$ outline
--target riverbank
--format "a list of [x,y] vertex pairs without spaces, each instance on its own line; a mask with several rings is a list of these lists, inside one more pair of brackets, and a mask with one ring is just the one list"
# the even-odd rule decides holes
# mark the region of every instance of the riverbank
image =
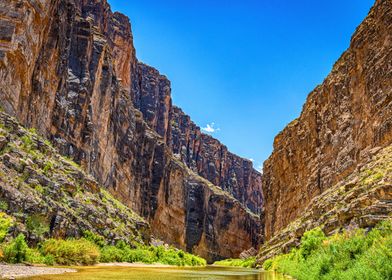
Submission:
[[76,269],[66,268],[41,267],[36,266],[16,265],[0,264],[0,279],[12,279],[24,277],[29,277],[43,275],[49,275],[69,273],[74,273],[78,271]]
[[[52,275],[78,272],[78,268],[67,268],[61,267],[57,268],[44,266],[35,266],[19,264],[0,264],[0,279],[9,279],[29,277],[44,275]],[[133,268],[184,268],[184,266],[178,266],[157,263],[153,264],[138,263],[118,262],[114,262],[110,263],[100,263],[89,267],[92,268],[106,268],[104,267],[112,268],[116,267]],[[84,266],[80,266],[80,268],[89,268]],[[189,268],[192,266],[185,266]]]

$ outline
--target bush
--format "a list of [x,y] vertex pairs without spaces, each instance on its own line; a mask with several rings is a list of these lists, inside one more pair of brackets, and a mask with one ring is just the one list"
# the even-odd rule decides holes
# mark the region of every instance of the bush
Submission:
[[326,238],[320,229],[315,229],[304,234],[299,249],[294,249],[288,254],[278,256],[264,262],[263,268],[267,270],[275,270],[292,276],[299,280],[308,279],[392,279],[392,223],[390,219],[379,224],[367,234],[365,231],[360,229],[353,232],[346,232]]
[[229,259],[218,261],[217,261],[213,264],[223,266],[244,267],[251,268],[256,266],[256,257],[249,257],[251,258],[243,259]]
[[85,239],[90,241],[98,246],[102,248],[103,247],[107,244],[104,238],[105,237],[103,237],[88,230],[87,230],[83,232],[83,235]]
[[27,230],[33,233],[38,237],[42,237],[48,233],[50,229],[49,224],[46,217],[45,217],[41,215],[32,215],[28,217],[26,221],[26,226]]
[[310,231],[304,233],[303,237],[301,239],[301,243],[299,251],[299,254],[305,259],[315,250],[319,247],[326,238],[326,237],[322,230],[318,227]]
[[42,246],[42,252],[45,256],[49,255],[53,256],[54,262],[58,264],[65,265],[75,265],[79,264],[86,265],[94,264],[98,262],[100,257],[100,252],[97,246],[92,242],[83,238],[76,240],[64,240],[50,239],[44,242]]
[[180,266],[202,266],[206,265],[206,261],[201,258],[177,249],[173,248],[166,249],[164,246],[152,247],[154,246],[143,246],[136,248],[132,248],[124,242],[120,241],[114,246],[105,246],[100,249],[101,253],[100,262],[128,262],[133,263],[138,262],[150,264],[157,263]]
[[8,233],[9,229],[12,225],[12,220],[9,216],[2,212],[0,212],[0,243],[3,242],[3,241],[5,237]]
[[19,234],[17,237],[4,247],[3,253],[4,255],[3,257],[4,261],[11,263],[20,263],[26,261],[27,255],[28,246],[25,240],[25,236],[23,234]]
[[124,251],[114,246],[106,246],[101,249],[101,253],[100,262],[106,263],[111,262],[123,262],[127,261]]
[[34,248],[34,249],[29,248],[27,249],[26,260],[28,263],[39,264],[54,265],[55,263],[54,257],[51,255],[45,255],[47,256],[42,255],[40,251],[39,250]]

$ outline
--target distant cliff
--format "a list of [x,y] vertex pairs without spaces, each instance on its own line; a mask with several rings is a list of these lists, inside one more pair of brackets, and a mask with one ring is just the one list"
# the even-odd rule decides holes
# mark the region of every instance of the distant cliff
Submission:
[[26,126],[36,128],[39,133],[49,138],[62,153],[72,157],[118,198],[149,221],[153,234],[176,246],[201,255],[209,260],[238,256],[241,251],[258,245],[260,238],[260,220],[258,214],[262,210],[261,179],[260,174],[252,168],[252,163],[228,152],[226,148],[216,140],[202,133],[182,112],[171,105],[170,83],[154,69],[138,62],[135,52],[129,19],[120,13],[112,13],[107,1],[89,0],[23,1],[9,0],[0,2],[0,104],[6,112],[16,117]]
[[240,157],[228,151],[227,147],[222,144],[217,140],[210,136],[201,132],[200,128],[179,108],[172,105],[170,83],[165,76],[161,75],[157,70],[144,64],[137,64],[136,79],[139,82],[134,85],[132,92],[135,107],[143,113],[144,120],[162,137],[175,156],[179,157],[190,169],[232,195],[253,212],[260,215],[263,204],[261,182],[261,174],[254,169],[251,161]]

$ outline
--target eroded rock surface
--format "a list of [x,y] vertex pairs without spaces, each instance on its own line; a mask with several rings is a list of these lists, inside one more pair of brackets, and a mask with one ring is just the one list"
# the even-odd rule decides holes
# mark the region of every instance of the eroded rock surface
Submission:
[[275,139],[273,153],[264,165],[263,176],[263,188],[265,199],[265,238],[270,239],[298,217],[306,215],[307,207],[311,207],[314,198],[329,190],[332,186],[354,172],[359,167],[368,161],[367,154],[372,148],[389,145],[392,141],[392,0],[377,0],[369,15],[358,28],[352,38],[350,47],[335,64],[332,71],[322,84],[309,95],[299,118],[288,125]]
[[199,127],[179,108],[172,105],[170,83],[166,77],[162,75],[155,69],[139,62],[135,76],[140,83],[133,87],[134,101],[134,106],[143,113],[144,120],[162,137],[173,153],[193,171],[228,192],[241,202],[253,212],[260,215],[263,204],[263,199],[261,183],[261,174],[254,169],[251,161],[240,157],[228,151],[227,147],[214,138],[209,135],[202,133]]
[[358,166],[352,174],[312,199],[308,206],[304,209],[300,217],[291,223],[261,246],[258,260],[261,265],[267,259],[282,253],[286,253],[292,248],[298,246],[303,233],[316,227],[320,227],[328,235],[339,232],[343,229],[349,230],[359,228],[372,228],[379,222],[389,218],[392,212],[392,144],[384,148],[377,147],[369,151],[364,155],[368,160],[367,164]]
[[[29,0],[25,1],[9,0],[0,2],[0,102],[6,112],[17,117],[25,126],[37,128],[38,132],[51,140],[62,154],[72,157],[118,198],[150,222],[153,234],[169,243],[199,254],[210,261],[226,257],[237,257],[243,250],[257,246],[260,236],[260,220],[247,207],[256,213],[260,212],[260,174],[253,170],[250,162],[241,159],[229,153],[220,143],[205,136],[207,140],[190,141],[186,136],[172,133],[173,110],[170,104],[170,83],[155,70],[138,62],[136,58],[130,24],[126,17],[118,13],[112,13],[107,1],[89,0]],[[178,158],[172,154],[174,150],[182,149],[185,143],[200,145],[200,152]],[[180,124],[181,131],[191,130]]]
[[145,220],[122,204],[101,187],[93,177],[85,173],[77,164],[62,156],[50,144],[35,133],[24,128],[13,118],[6,114],[0,112],[0,138],[5,139],[4,145],[0,147],[0,211],[4,212],[14,219],[14,225],[9,232],[10,236],[16,237],[19,233],[23,233],[31,244],[35,245],[50,237],[61,238],[82,237],[85,231],[89,231],[104,237],[109,243],[114,244],[121,239],[130,244],[134,242],[141,244],[148,244],[150,237],[150,227]]

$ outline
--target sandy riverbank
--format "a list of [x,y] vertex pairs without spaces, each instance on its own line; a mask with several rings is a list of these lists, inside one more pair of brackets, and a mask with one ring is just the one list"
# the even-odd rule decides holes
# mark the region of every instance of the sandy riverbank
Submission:
[[55,274],[59,274],[76,272],[76,269],[66,268],[41,267],[21,265],[10,265],[0,264],[0,278],[3,279],[13,279],[23,277],[27,277],[40,275]]
[[[23,277],[27,277],[41,275],[55,274],[59,274],[77,272],[77,270],[73,268],[59,268],[47,267],[43,266],[41,267],[37,266],[15,265],[4,264],[0,264],[0,279],[11,279]],[[168,268],[176,266],[161,264],[155,264],[133,263],[101,263],[94,266],[95,267],[127,267],[144,268],[142,267],[151,268]]]

